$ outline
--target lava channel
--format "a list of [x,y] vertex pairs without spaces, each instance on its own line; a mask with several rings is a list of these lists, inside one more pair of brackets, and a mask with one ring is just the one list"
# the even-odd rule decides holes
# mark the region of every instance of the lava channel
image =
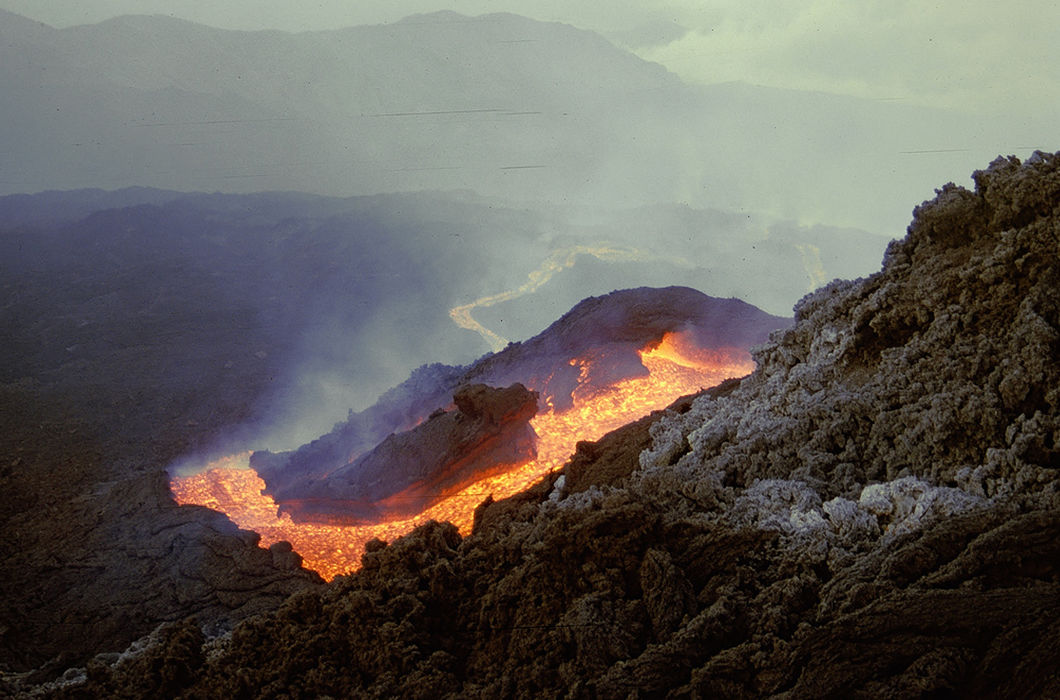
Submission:
[[[680,397],[751,372],[755,366],[749,354],[741,349],[705,350],[698,347],[683,333],[667,333],[659,344],[638,351],[647,374],[625,379],[604,387],[578,386],[569,410],[549,410],[534,417],[530,423],[538,437],[536,459],[478,481],[443,498],[416,516],[357,526],[294,522],[287,513],[280,514],[272,497],[264,493],[265,483],[249,465],[249,452],[231,456],[209,464],[204,471],[191,476],[171,478],[170,486],[178,504],[205,506],[224,513],[239,527],[260,534],[262,547],[286,539],[303,558],[304,565],[327,579],[358,569],[365,544],[374,538],[390,541],[431,520],[453,522],[464,536],[470,533],[475,507],[488,497],[500,500],[526,489],[547,474],[562,467],[574,451],[577,441],[596,441],[609,432],[658,409],[664,408]],[[575,358],[569,361],[588,377],[590,360]]]

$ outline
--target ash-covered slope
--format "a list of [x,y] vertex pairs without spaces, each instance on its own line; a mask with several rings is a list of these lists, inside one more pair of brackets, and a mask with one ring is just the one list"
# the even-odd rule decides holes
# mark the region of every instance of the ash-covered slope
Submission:
[[799,303],[796,324],[758,352],[759,371],[581,448],[569,466],[567,486],[548,480],[522,495],[480,508],[474,533],[463,541],[452,526],[431,524],[392,544],[369,547],[363,570],[319,592],[296,595],[277,612],[240,625],[231,635],[207,643],[192,623],[162,629],[146,652],[113,667],[94,663],[88,684],[68,689],[67,696],[185,692],[188,697],[265,694],[432,697],[625,697],[1054,697],[1060,694],[1060,362],[1060,155],[1037,154],[1025,163],[1003,158],[975,176],[976,192],[949,185],[917,210],[907,238],[889,248],[883,271],[865,280],[830,285]]
[[[789,322],[736,299],[718,299],[686,287],[649,288],[643,287],[585,299],[541,333],[462,368],[439,365],[422,366],[406,382],[381,397],[375,405],[337,425],[332,431],[292,452],[255,452],[250,460],[279,506],[299,521],[356,522],[378,516],[380,512],[414,514],[432,502],[426,496],[411,498],[403,491],[412,484],[445,473],[448,485],[462,484],[460,473],[483,475],[483,469],[492,465],[517,463],[533,457],[533,435],[526,424],[538,410],[570,409],[576,390],[605,386],[648,373],[637,352],[661,341],[666,333],[685,333],[697,347],[737,359]],[[503,388],[519,384],[538,393],[541,401],[524,411],[521,399],[504,409],[443,411],[454,401],[461,408],[460,391],[471,383]],[[402,494],[405,508],[397,510],[386,499]],[[434,488],[434,499],[444,491]],[[481,418],[497,412],[497,418]]]

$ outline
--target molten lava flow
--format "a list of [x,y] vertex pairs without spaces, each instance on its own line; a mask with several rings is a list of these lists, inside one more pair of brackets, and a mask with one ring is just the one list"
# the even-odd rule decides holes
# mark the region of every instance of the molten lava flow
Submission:
[[[668,333],[658,345],[641,350],[640,357],[649,374],[626,379],[606,387],[578,386],[571,409],[559,412],[550,410],[533,418],[531,424],[538,436],[537,458],[505,473],[489,477],[448,496],[413,518],[383,522],[367,526],[343,526],[293,522],[288,514],[278,515],[274,499],[262,493],[266,485],[248,465],[249,452],[229,459],[229,464],[211,463],[204,472],[190,477],[172,479],[171,486],[177,503],[205,505],[225,513],[240,527],[260,533],[263,547],[285,539],[303,556],[305,566],[315,570],[327,579],[358,568],[365,543],[374,538],[389,541],[432,519],[453,522],[465,535],[470,532],[475,507],[489,495],[498,500],[520,492],[565,463],[579,440],[599,440],[603,435],[654,410],[665,407],[679,397],[719,383],[726,378],[745,375],[754,369],[748,352],[741,350],[702,350],[684,333]],[[588,377],[591,360],[576,358],[570,362],[579,368],[582,379]],[[244,468],[232,469],[231,460],[239,461]],[[551,397],[545,397],[545,405],[552,406]]]
[[261,535],[261,545],[266,547],[281,540],[289,541],[303,559],[305,566],[316,571],[327,580],[357,568],[366,543],[376,537],[390,541],[432,518],[423,514],[407,521],[391,522],[363,527],[352,527],[307,523],[295,523],[287,513],[278,515],[278,508],[271,496],[263,493],[266,484],[249,465],[249,452],[212,463],[202,472],[193,476],[172,479],[170,485],[177,503],[183,505],[202,505],[224,513],[240,528],[253,531]]

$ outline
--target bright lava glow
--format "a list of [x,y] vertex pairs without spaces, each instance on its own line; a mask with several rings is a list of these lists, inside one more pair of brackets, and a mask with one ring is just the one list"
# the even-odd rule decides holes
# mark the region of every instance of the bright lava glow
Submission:
[[[241,528],[258,532],[263,547],[286,539],[303,558],[305,567],[318,571],[326,580],[358,568],[365,543],[374,538],[390,541],[431,520],[453,522],[465,536],[472,528],[474,508],[490,495],[497,501],[522,491],[553,470],[563,467],[579,440],[597,440],[610,431],[668,405],[681,396],[715,385],[727,378],[746,375],[754,368],[748,352],[738,349],[719,351],[702,350],[681,333],[668,333],[656,347],[643,349],[639,355],[648,375],[626,379],[606,387],[578,386],[571,409],[562,412],[548,411],[533,418],[531,424],[538,436],[537,458],[500,475],[483,479],[446,497],[415,517],[363,526],[347,526],[294,522],[288,514],[279,515],[273,498],[262,493],[266,484],[248,465],[250,452],[232,456],[207,465],[206,470],[193,476],[173,478],[170,485],[178,503],[200,505],[223,512]],[[588,360],[573,359],[571,365],[582,365],[582,377],[588,376]]]

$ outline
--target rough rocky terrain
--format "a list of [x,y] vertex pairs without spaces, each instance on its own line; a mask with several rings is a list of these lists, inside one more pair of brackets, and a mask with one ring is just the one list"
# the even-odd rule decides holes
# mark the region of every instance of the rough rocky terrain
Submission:
[[1060,298],[1060,155],[1037,154],[1024,163],[1009,157],[976,174],[974,192],[948,184],[917,210],[906,238],[888,249],[883,270],[870,278],[830,285],[799,302],[795,325],[757,352],[757,372],[580,448],[561,484],[554,476],[518,497],[480,507],[474,533],[463,540],[450,524],[430,524],[388,546],[375,542],[358,573],[288,599],[278,611],[246,621],[226,636],[208,639],[188,620],[158,630],[150,643],[116,663],[97,658],[87,666],[87,681],[56,692],[59,696],[311,697],[1055,697],[1060,695]]
[[[282,548],[260,549],[257,535],[237,530],[228,519],[204,508],[176,507],[163,470],[166,456],[176,457],[196,428],[174,420],[150,393],[122,400],[122,406],[143,411],[143,418],[155,417],[161,429],[147,436],[131,426],[113,433],[75,408],[48,401],[44,388],[6,385],[0,392],[0,430],[4,433],[0,480],[3,486],[0,551],[0,666],[4,673],[36,669],[35,677],[46,678],[102,650],[121,649],[162,622],[197,614],[217,630],[249,615],[272,608],[297,589],[322,585],[316,574],[300,568],[300,557]],[[124,386],[139,389],[131,376]]]

